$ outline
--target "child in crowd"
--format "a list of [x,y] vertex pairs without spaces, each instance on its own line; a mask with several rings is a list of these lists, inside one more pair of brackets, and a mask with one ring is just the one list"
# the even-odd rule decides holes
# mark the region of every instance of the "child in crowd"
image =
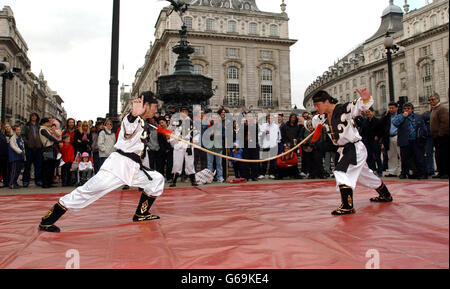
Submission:
[[9,152],[10,174],[9,185],[10,189],[18,189],[18,185],[17,182],[21,171],[24,165],[25,158],[25,154],[24,143],[21,134],[21,127],[18,125],[13,125],[13,134],[10,140],[9,145]]
[[[296,152],[292,152],[288,154],[277,159],[277,179],[281,180],[285,177],[291,177],[299,179],[301,178],[298,168],[298,161],[297,154]],[[284,151],[282,152],[286,152],[291,149],[291,145],[289,143],[285,143],[287,144],[284,144]]]
[[78,170],[79,176],[80,185],[84,185],[93,175],[94,171],[93,165],[89,158],[89,153],[85,152],[83,152],[81,156],[81,160],[78,166]]
[[62,156],[62,160],[64,163],[61,168],[62,186],[70,186],[71,184],[71,170],[72,164],[74,160],[74,149],[71,143],[71,138],[70,134],[65,134],[63,137],[63,142],[60,148],[60,149]]
[[[233,148],[230,153],[230,156],[235,158],[242,159],[243,149],[239,148],[238,142],[236,142],[233,144]],[[237,161],[230,161],[230,162],[233,166],[233,167],[235,174],[235,178],[237,178],[237,179],[242,177],[241,168],[241,163]]]

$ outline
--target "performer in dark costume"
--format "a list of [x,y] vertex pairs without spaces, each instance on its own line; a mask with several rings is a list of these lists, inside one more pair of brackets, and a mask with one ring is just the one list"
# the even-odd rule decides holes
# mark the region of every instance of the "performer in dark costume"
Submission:
[[353,192],[357,182],[364,186],[375,189],[380,195],[369,200],[373,202],[392,202],[393,198],[382,180],[371,171],[366,163],[367,155],[367,151],[358,132],[352,120],[371,107],[374,102],[369,92],[365,89],[357,90],[361,98],[351,103],[337,104],[338,101],[330,96],[326,91],[319,91],[313,97],[314,106],[318,113],[308,124],[311,130],[319,125],[323,125],[334,144],[339,147],[338,152],[340,156],[338,163],[335,168],[334,175],[336,179],[337,187],[341,194],[342,203],[340,207],[332,212],[333,215],[342,215],[356,213],[353,204]]
[[131,113],[124,117],[121,126],[121,130],[115,148],[117,150],[108,157],[97,174],[82,186],[61,198],[42,219],[39,227],[40,231],[58,232],[61,230],[53,224],[68,210],[76,211],[86,207],[110,192],[125,185],[142,188],[143,190],[133,221],[143,221],[159,219],[159,217],[150,213],[150,209],[155,199],[163,193],[164,185],[164,177],[159,173],[155,171],[151,171],[142,165],[143,152],[148,141],[148,124],[143,120],[153,117],[157,107],[157,101],[152,92],[148,91],[143,93],[140,99],[133,100]]

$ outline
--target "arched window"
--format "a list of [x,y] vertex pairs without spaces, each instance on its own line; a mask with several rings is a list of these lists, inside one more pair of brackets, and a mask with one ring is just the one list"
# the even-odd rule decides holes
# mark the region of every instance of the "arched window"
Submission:
[[431,16],[430,19],[430,23],[431,27],[433,27],[437,25],[437,18],[436,14],[435,14]]
[[204,67],[202,65],[196,64],[194,66],[194,74],[201,75],[203,75],[204,71]]
[[227,99],[227,103],[230,105],[239,105],[239,97],[240,93],[239,80],[239,69],[236,67],[232,66],[227,69],[227,93],[226,97]]
[[266,106],[272,106],[273,95],[272,70],[266,68],[261,70],[261,106],[265,107]]
[[233,20],[230,20],[228,23],[228,32],[232,32],[233,33],[237,32],[237,22]]
[[214,19],[208,18],[206,21],[206,30],[209,31],[213,31],[215,30]]
[[271,24],[270,27],[270,36],[278,36],[278,26],[274,24]]
[[249,24],[249,34],[256,34],[258,33],[257,28],[257,23],[256,23],[253,22]]
[[387,105],[387,92],[385,84],[383,84],[379,86],[380,99],[380,103],[378,107],[380,107],[385,108]]
[[188,29],[192,29],[193,27],[193,18],[191,17],[187,16],[185,17],[184,18],[184,23],[187,28]]

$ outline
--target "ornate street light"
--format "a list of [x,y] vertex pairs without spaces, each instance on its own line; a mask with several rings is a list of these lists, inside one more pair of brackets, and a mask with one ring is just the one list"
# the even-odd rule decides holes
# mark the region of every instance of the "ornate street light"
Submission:
[[394,41],[389,30],[389,28],[386,32],[384,41],[384,45],[386,49],[388,66],[389,91],[390,102],[395,102],[394,89],[393,79],[392,60],[392,53],[398,52],[399,48],[398,46],[394,44]]

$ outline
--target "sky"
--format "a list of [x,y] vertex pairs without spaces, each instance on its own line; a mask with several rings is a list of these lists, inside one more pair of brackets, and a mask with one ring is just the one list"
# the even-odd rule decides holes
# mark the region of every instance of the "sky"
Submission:
[[[51,89],[57,91],[64,101],[64,106],[69,117],[86,120],[105,116],[109,108],[109,87],[111,52],[112,0],[38,0],[0,0],[0,9],[7,5],[12,8],[18,29],[28,46],[28,57],[31,62],[31,71],[37,75],[42,71]],[[302,108],[305,89],[332,64],[375,33],[380,25],[382,12],[389,4],[389,0],[285,0],[289,22],[290,38],[298,40],[291,48],[291,82],[292,104]],[[119,83],[129,85],[133,83],[136,71],[144,64],[144,58],[151,41],[154,41],[154,27],[160,11],[164,7],[169,5],[168,1],[154,0],[129,0],[121,2],[120,28]],[[270,12],[281,12],[281,0],[255,0],[260,10]],[[426,0],[409,0],[410,10],[424,7]],[[404,0],[395,0],[394,4],[403,8]]]

